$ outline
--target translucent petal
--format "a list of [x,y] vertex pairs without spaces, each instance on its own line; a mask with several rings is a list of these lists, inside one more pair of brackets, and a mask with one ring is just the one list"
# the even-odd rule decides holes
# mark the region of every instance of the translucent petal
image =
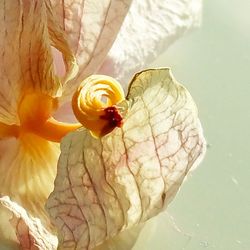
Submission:
[[[57,237],[51,234],[44,228],[39,219],[29,216],[25,210],[20,206],[16,203],[12,201],[6,196],[0,198],[0,209],[1,211],[5,210],[7,214],[8,213],[13,215],[9,218],[9,225],[6,225],[5,231],[7,228],[11,228],[12,232],[16,234],[16,240],[20,245],[21,249],[30,250],[53,250],[57,249]],[[13,243],[11,246],[9,242],[9,246],[13,247]]]
[[54,74],[53,65],[53,59],[51,51],[51,45],[64,53],[68,71],[72,69],[73,57],[59,29],[53,21],[52,13],[45,1],[32,0],[28,1],[23,0],[19,1],[15,0],[11,1],[4,0],[0,2],[0,22],[1,26],[0,45],[0,80],[1,84],[0,95],[0,122],[8,124],[19,124],[19,119],[17,115],[18,105],[25,93],[30,92],[41,92],[50,96],[56,97],[61,95],[61,83],[58,77]]
[[13,201],[17,202],[33,216],[39,217],[46,226],[50,227],[50,222],[44,209],[45,202],[49,194],[53,189],[53,183],[56,173],[56,166],[59,154],[59,145],[56,143],[49,142],[39,137],[32,134],[23,134],[18,140],[14,139],[8,139],[0,140],[0,184],[1,182],[0,194],[9,196]]
[[[197,113],[196,107],[190,95],[184,87],[176,82],[168,69],[145,70],[135,75],[130,86],[127,98],[130,106],[122,128],[117,128],[107,135],[98,140],[91,136],[88,130],[84,129],[72,133],[66,136],[61,146],[61,154],[58,165],[58,170],[54,190],[50,196],[46,205],[52,220],[59,231],[61,249],[91,249],[126,230],[131,229],[163,211],[175,195],[188,172],[199,163],[205,153],[205,143]],[[123,243],[118,241],[118,245]]]
[[137,72],[148,66],[152,61],[162,54],[162,52],[178,38],[184,34],[189,30],[199,25],[201,18],[201,8],[202,0],[167,0],[163,1],[149,0],[139,1],[141,0],[134,0],[122,26],[117,38],[100,70],[100,73],[111,75],[121,81],[122,84],[125,88],[129,79]]
[[79,67],[79,73],[78,77],[65,86],[64,94],[64,98],[69,98],[76,88],[81,80],[92,74],[99,68],[111,47],[115,39],[129,7],[131,0],[105,0],[101,1],[85,0],[67,0],[63,1],[55,0],[50,0],[58,21],[65,31],[70,46],[76,56]]
[[117,250],[115,249],[123,250],[127,250],[132,249],[144,225],[142,224],[141,224],[130,229],[123,231],[117,235],[112,238],[110,238],[100,245],[94,248],[94,250]]

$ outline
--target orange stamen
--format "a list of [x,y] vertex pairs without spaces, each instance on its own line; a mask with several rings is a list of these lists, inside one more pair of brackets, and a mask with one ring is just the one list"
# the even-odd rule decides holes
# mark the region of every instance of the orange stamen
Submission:
[[44,94],[31,92],[24,95],[19,105],[18,109],[18,113],[20,121],[20,125],[8,125],[0,122],[0,138],[11,137],[19,137],[26,133],[32,133],[37,135],[47,140],[56,142],[60,142],[63,137],[68,133],[77,129],[82,126],[79,122],[74,124],[60,122],[54,119],[51,115],[57,107],[57,99]]
[[6,137],[18,137],[19,133],[19,126],[15,125],[8,125],[0,122],[0,139]]
[[60,122],[51,117],[41,126],[39,126],[33,129],[33,133],[47,140],[56,142],[60,142],[63,137],[70,132],[82,127],[83,126],[79,123],[75,123],[73,124]]
[[58,99],[39,92],[35,92],[31,90],[27,90],[21,99],[18,108],[18,113],[20,125],[12,125],[0,124],[0,138],[12,136],[17,137],[21,136],[26,133],[33,133],[49,141],[60,142],[63,137],[70,132],[75,130],[83,126],[90,130],[92,135],[96,137],[100,137],[105,135],[117,127],[121,127],[123,121],[123,117],[119,110],[118,105],[125,100],[124,92],[120,84],[114,79],[110,77],[102,75],[92,75],[83,81],[75,93],[72,99],[72,108],[76,117],[80,123],[73,124],[60,122],[54,119],[51,115],[58,108]]

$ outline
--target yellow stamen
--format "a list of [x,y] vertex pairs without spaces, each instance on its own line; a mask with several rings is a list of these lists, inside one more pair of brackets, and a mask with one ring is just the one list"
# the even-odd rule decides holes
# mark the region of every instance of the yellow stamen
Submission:
[[19,133],[19,126],[13,125],[8,125],[0,122],[0,139],[4,137],[12,137],[10,136],[18,137]]
[[[74,95],[72,99],[72,108],[75,115],[79,122],[85,127],[90,130],[95,137],[99,137],[104,135],[108,133],[121,123],[120,122],[119,115],[114,106],[120,102],[125,99],[123,90],[120,84],[114,79],[110,77],[102,75],[92,75],[84,80],[78,88]],[[114,109],[108,109],[110,107],[114,107]],[[113,112],[115,116],[112,116]]]
[[58,121],[51,117],[41,126],[37,126],[37,127],[33,129],[33,133],[47,140],[56,142],[60,142],[63,137],[70,132],[82,127],[82,124],[78,123],[73,124],[67,123],[63,123]]
[[82,126],[80,123],[73,124],[65,123],[60,122],[54,119],[51,115],[57,107],[57,100],[47,95],[32,92],[25,94],[21,101],[19,105],[18,113],[20,121],[20,125],[9,125],[0,123],[0,138],[13,136],[18,138],[20,136],[27,133],[32,133],[37,135],[47,140],[56,142],[60,142],[63,137],[68,133]]
[[123,101],[125,98],[123,90],[120,84],[114,79],[110,77],[102,75],[92,75],[83,81],[72,98],[72,107],[76,117],[80,123],[72,124],[60,122],[54,119],[51,115],[57,109],[58,105],[57,99],[41,93],[32,92],[26,92],[19,104],[18,109],[18,113],[20,124],[8,125],[0,123],[0,138],[12,136],[17,137],[21,136],[26,133],[33,133],[49,141],[60,142],[62,138],[68,133],[75,130],[83,125],[85,127],[90,130],[93,136],[98,137],[102,136],[112,131],[116,127],[122,126],[122,117],[118,110],[116,105]]

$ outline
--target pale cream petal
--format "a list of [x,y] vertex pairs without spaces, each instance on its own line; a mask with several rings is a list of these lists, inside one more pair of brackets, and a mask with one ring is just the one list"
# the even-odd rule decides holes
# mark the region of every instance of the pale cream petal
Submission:
[[78,67],[77,62],[66,36],[64,31],[60,25],[57,21],[57,18],[52,7],[50,2],[46,0],[48,24],[48,29],[50,36],[51,41],[53,58],[54,60],[54,64],[56,64],[56,59],[53,53],[53,49],[56,48],[57,52],[59,52],[60,53],[62,57],[62,61],[60,61],[60,67],[63,68],[63,74],[59,74],[59,75],[62,79],[62,83],[65,84],[70,80],[74,78],[78,72]]
[[64,98],[69,98],[79,84],[79,81],[94,73],[101,65],[112,45],[115,39],[130,5],[131,0],[105,0],[101,1],[85,0],[50,0],[51,4],[52,4],[54,13],[56,13],[58,21],[64,29],[71,48],[76,56],[79,67],[79,73],[78,77],[66,85],[64,92]]
[[53,235],[46,230],[39,219],[29,216],[25,210],[20,206],[16,203],[12,201],[6,196],[0,198],[0,208],[1,210],[5,209],[6,213],[11,213],[12,215],[9,221],[9,225],[6,225],[6,229],[10,229],[15,233],[17,242],[19,243],[22,250],[53,250],[57,249],[57,237]]
[[107,240],[102,244],[94,248],[94,250],[127,250],[132,249],[144,225],[145,224],[140,224],[142,225],[138,225],[130,229],[123,231],[114,237]]
[[17,139],[8,139],[0,140],[0,195],[6,195],[26,209],[32,216],[40,218],[45,226],[50,227],[50,222],[44,209],[45,202],[49,194],[53,189],[53,183],[56,173],[56,167],[59,154],[59,145],[56,143],[49,142],[37,136],[30,134],[26,134]]
[[202,0],[166,0],[162,1],[152,0],[134,0],[122,26],[118,36],[109,53],[108,56],[99,72],[101,73],[110,75],[121,81],[122,84],[125,88],[129,79],[137,72],[148,66],[151,62],[164,52],[176,39],[195,27],[199,26],[201,19],[201,10]]
[[176,82],[168,69],[160,69],[156,70],[147,70],[137,74],[133,79],[129,90],[128,99],[130,106],[122,128],[117,128],[107,135],[99,139],[93,138],[88,130],[84,129],[68,134],[61,144],[61,154],[58,165],[58,170],[54,190],[50,196],[46,205],[52,220],[58,229],[61,249],[91,249],[124,231],[132,228],[154,216],[166,208],[175,195],[188,172],[198,164],[203,157],[205,150],[205,142],[199,120],[196,107],[190,95],[184,87]]
[[[0,249],[7,250],[20,250],[19,245],[14,228],[11,226],[10,221],[13,215],[10,211],[3,206],[2,205],[0,200],[0,222],[1,220],[0,227]],[[3,199],[1,198],[0,198],[1,201]]]
[[[0,80],[1,84],[0,93],[0,122],[8,124],[19,124],[19,119],[17,115],[18,105],[25,93],[35,91],[55,97],[61,95],[61,84],[59,78],[54,74],[53,65],[53,59],[51,51],[51,45],[59,47],[59,41],[51,42],[57,39],[48,28],[48,8],[45,1],[35,0],[11,0],[13,1],[4,0],[0,2],[0,22],[1,26],[0,45]],[[62,46],[58,49],[63,51]]]

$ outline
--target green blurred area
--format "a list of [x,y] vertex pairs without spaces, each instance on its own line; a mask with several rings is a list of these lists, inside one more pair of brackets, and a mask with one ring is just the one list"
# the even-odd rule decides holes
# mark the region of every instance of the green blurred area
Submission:
[[209,145],[205,159],[198,169],[189,177],[168,209],[168,213],[173,217],[172,221],[168,215],[163,214],[152,221],[146,228],[134,249],[139,250],[201,250],[205,249],[228,250],[250,250],[250,244],[250,112],[250,0],[235,1],[217,0],[204,1],[203,20],[202,27],[177,41],[170,49],[155,62],[153,66],[166,66],[171,67],[175,78],[187,87],[197,104],[200,118],[202,123],[207,141]]

